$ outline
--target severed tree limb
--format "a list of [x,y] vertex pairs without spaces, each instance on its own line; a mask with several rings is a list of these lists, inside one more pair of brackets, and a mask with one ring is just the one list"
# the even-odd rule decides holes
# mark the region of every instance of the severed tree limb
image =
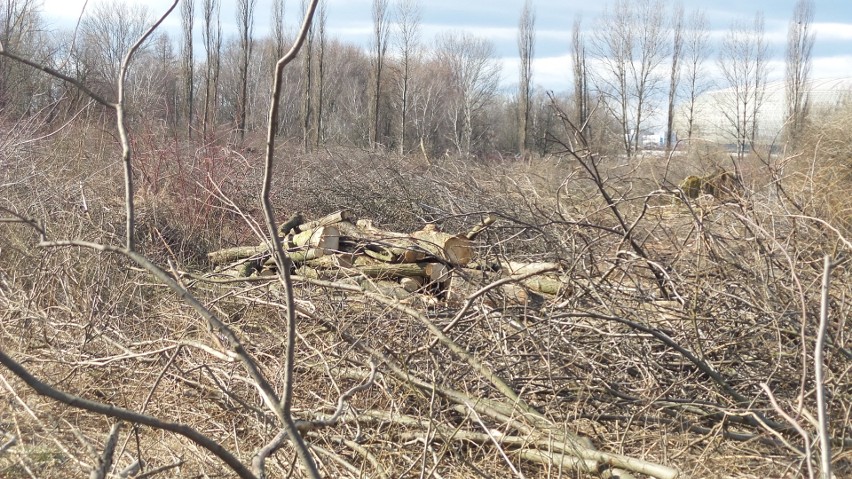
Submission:
[[312,284],[361,293],[367,297],[406,314],[411,317],[420,321],[432,335],[458,357],[467,363],[487,380],[501,393],[508,398],[523,411],[530,414],[541,416],[541,414],[520,397],[505,380],[484,363],[475,357],[468,351],[450,338],[427,317],[418,311],[393,299],[388,298],[383,295],[364,291],[361,287],[320,280],[306,279],[304,280]]
[[296,228],[299,232],[317,228],[323,226],[327,226],[343,222],[355,223],[357,220],[356,216],[349,209],[344,209],[313,221],[311,221],[298,225]]
[[182,466],[186,462],[183,460],[179,460],[174,463],[155,468],[138,475],[134,476],[133,475],[134,479],[145,479],[178,467]]
[[177,5],[178,0],[172,0],[170,7],[136,42],[127,52],[121,63],[117,83],[117,100],[114,106],[116,113],[116,124],[122,148],[122,157],[125,191],[126,235],[126,250],[135,251],[135,241],[134,237],[135,221],[133,178],[131,159],[131,147],[125,120],[125,81],[129,64],[134,54],[140,47],[153,33]]
[[463,236],[469,240],[473,240],[477,237],[483,232],[490,226],[496,222],[497,218],[494,214],[489,214],[478,224],[465,234]]
[[111,102],[93,92],[78,79],[66,75],[52,68],[24,58],[7,51],[4,45],[0,41],[0,55],[44,72],[51,76],[70,83],[98,103],[106,107],[111,108],[116,111],[116,125],[122,147],[122,159],[124,179],[126,224],[125,233],[126,248],[132,252],[135,248],[134,230],[135,226],[135,216],[132,167],[131,162],[131,148],[126,126],[124,101],[125,91],[125,80],[130,62],[138,49],[145,42],[176,7],[178,0],[172,0],[171,5],[147,31],[132,45],[123,58],[119,70],[119,74],[116,80],[117,88],[117,98],[116,102]]
[[302,212],[298,211],[292,216],[284,223],[278,227],[278,235],[282,237],[287,236],[290,232],[294,230],[299,231],[305,231],[299,228],[304,222],[304,217]]
[[11,433],[4,433],[4,439],[8,438],[5,443],[0,444],[0,454],[3,454],[11,448],[17,443],[17,436]]
[[[499,432],[483,433],[457,429],[435,423],[428,419],[422,419],[407,415],[377,410],[362,411],[358,418],[360,424],[371,420],[391,424],[396,424],[425,429],[429,427],[435,428],[446,439],[477,442],[482,444],[491,442],[496,439],[502,446],[512,446],[522,450],[539,451],[561,451],[566,457],[567,461],[582,472],[595,472],[602,466],[614,467],[648,475],[660,479],[677,479],[680,475],[676,469],[627,456],[578,447],[574,444],[563,442],[551,435],[536,437],[510,435]],[[407,434],[402,432],[401,437],[409,438],[414,437],[423,438],[421,433]]]
[[[428,394],[434,392],[464,408],[471,407],[478,413],[496,419],[507,426],[522,432],[526,436],[519,438],[519,444],[528,445],[531,441],[538,441],[542,449],[550,450],[555,446],[568,455],[578,458],[582,461],[596,461],[596,464],[606,464],[622,469],[645,474],[662,479],[674,479],[680,476],[676,469],[665,466],[622,455],[596,450],[588,439],[565,432],[561,425],[552,424],[547,418],[535,411],[527,411],[515,400],[512,405],[485,398],[474,398],[462,392],[443,387],[417,377],[393,359],[340,329],[334,322],[326,320],[299,307],[298,313],[341,335],[344,340],[386,366],[399,380],[412,385]],[[309,280],[313,284],[350,291],[357,291],[358,287],[329,281]],[[435,426],[429,420],[411,417],[412,420],[426,428]],[[396,413],[392,414],[380,410],[376,413],[392,418],[395,422],[400,416]],[[361,291],[365,296],[379,300],[381,296]],[[362,422],[366,419],[363,412],[358,416],[357,421]],[[393,300],[381,301],[390,306]]]
[[44,72],[51,76],[71,84],[98,103],[109,108],[115,108],[116,104],[107,100],[94,92],[87,87],[78,79],[64,74],[57,70],[25,58],[7,50],[0,40],[0,55],[33,68]]
[[45,396],[64,404],[106,416],[149,426],[153,428],[169,431],[183,436],[209,451],[225,463],[242,479],[256,479],[255,475],[233,455],[217,442],[186,425],[164,421],[156,418],[119,407],[90,400],[60,391],[41,381],[28,372],[22,365],[0,350],[0,364],[2,364],[31,388],[39,395]]
[[122,425],[123,424],[119,421],[114,423],[108,435],[108,438],[104,448],[104,451],[98,462],[98,465],[91,472],[88,479],[106,479],[109,472],[112,467],[114,454],[118,438]]
[[117,475],[119,479],[125,479],[129,477],[135,477],[139,472],[142,466],[142,460],[136,459],[129,465],[124,469],[120,471]]
[[[334,426],[338,423],[343,414],[347,402],[355,394],[370,387],[374,382],[377,371],[377,367],[375,363],[371,362],[371,371],[368,378],[364,382],[351,388],[339,396],[336,409],[330,416],[324,419],[309,421],[296,421],[296,428],[301,435],[321,428]],[[252,466],[261,478],[265,476],[265,460],[282,446],[287,438],[287,432],[282,430],[268,443],[257,452],[252,460]]]
[[821,299],[820,316],[817,339],[814,354],[815,367],[814,371],[818,419],[818,437],[820,445],[820,474],[822,479],[830,479],[832,474],[830,433],[828,427],[829,420],[826,399],[824,375],[824,353],[828,324],[830,293],[829,289],[832,271],[835,266],[829,254],[824,257],[824,268],[821,285]]

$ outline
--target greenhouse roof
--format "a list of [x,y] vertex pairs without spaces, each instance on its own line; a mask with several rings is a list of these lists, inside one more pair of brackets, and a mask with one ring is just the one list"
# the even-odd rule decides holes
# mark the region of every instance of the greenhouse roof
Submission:
[[[698,97],[695,104],[693,136],[708,141],[724,144],[735,144],[735,122],[737,107],[734,87],[706,92]],[[777,81],[766,84],[762,101],[757,116],[757,138],[762,142],[773,143],[779,137],[787,118],[786,81]],[[837,107],[852,97],[852,77],[814,79],[808,82],[806,89],[811,110]],[[675,124],[679,138],[686,138],[686,105],[682,105]]]

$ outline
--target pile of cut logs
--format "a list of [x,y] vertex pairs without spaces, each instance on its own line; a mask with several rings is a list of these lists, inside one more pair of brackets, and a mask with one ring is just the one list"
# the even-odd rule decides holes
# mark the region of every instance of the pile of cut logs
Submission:
[[[500,292],[504,299],[512,303],[535,305],[540,304],[549,296],[562,294],[568,285],[559,275],[559,265],[555,263],[474,260],[474,238],[496,221],[492,215],[484,218],[481,223],[465,234],[453,234],[440,231],[434,224],[427,224],[423,229],[410,233],[386,231],[375,226],[370,220],[357,220],[349,210],[342,210],[314,221],[306,221],[301,214],[296,214],[279,228],[279,237],[293,265],[293,272],[301,277],[355,283],[366,289],[394,297],[401,301],[423,300],[429,303],[440,301],[461,301],[486,285],[499,281],[493,289]],[[276,264],[266,244],[228,248],[208,253],[208,260],[219,274],[232,277],[276,275]]]

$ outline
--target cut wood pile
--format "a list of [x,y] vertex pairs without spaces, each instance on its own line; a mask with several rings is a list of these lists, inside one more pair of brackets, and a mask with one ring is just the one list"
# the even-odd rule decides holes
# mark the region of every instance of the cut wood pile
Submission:
[[[408,233],[383,230],[366,219],[358,219],[347,209],[313,221],[306,221],[301,214],[296,214],[279,228],[279,238],[293,264],[291,273],[307,278],[350,282],[370,291],[379,292],[405,302],[420,300],[430,304],[438,301],[459,302],[484,286],[496,282],[504,300],[534,306],[544,303],[547,297],[562,293],[568,285],[559,275],[560,264],[548,262],[519,262],[499,259],[489,260],[477,258],[475,239],[496,220],[491,215],[467,233],[457,234],[440,231],[434,224],[427,224],[420,230]],[[208,260],[218,274],[236,278],[275,275],[277,266],[267,244],[226,248],[208,253]]]

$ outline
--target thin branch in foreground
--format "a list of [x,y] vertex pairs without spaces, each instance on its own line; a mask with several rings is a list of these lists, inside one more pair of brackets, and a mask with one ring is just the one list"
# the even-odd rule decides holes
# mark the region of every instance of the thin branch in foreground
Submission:
[[97,467],[92,470],[88,479],[106,479],[109,472],[112,467],[115,449],[122,426],[121,420],[112,425],[104,449],[104,451],[99,460]]
[[217,442],[186,425],[164,421],[156,418],[119,407],[90,400],[60,391],[41,381],[28,372],[22,365],[0,350],[0,363],[8,369],[25,383],[39,395],[45,396],[64,404],[105,416],[145,425],[158,429],[169,431],[183,436],[209,451],[225,463],[242,479],[256,479],[255,475],[234,456]]
[[115,108],[116,104],[105,99],[88,88],[82,82],[77,79],[64,74],[52,68],[27,59],[9,51],[4,48],[2,42],[0,42],[0,56],[4,56],[10,59],[46,73],[49,75],[69,83],[73,85],[98,103],[109,108]]
[[125,81],[129,64],[134,54],[138,49],[150,36],[176,7],[178,0],[173,0],[169,8],[137,41],[127,52],[121,63],[117,84],[117,100],[114,106],[116,113],[116,123],[122,148],[122,157],[125,191],[126,235],[125,239],[127,248],[130,252],[135,250],[134,232],[135,228],[135,216],[133,182],[133,176],[131,160],[131,148],[125,121],[125,107],[124,103]]
[[814,355],[815,368],[814,372],[817,404],[818,424],[818,434],[820,445],[820,473],[822,479],[831,479],[831,444],[828,426],[829,421],[825,395],[824,366],[824,351],[828,326],[828,318],[830,297],[829,290],[832,270],[834,265],[830,256],[826,255],[824,259],[824,267],[821,288],[821,300],[820,317]]
[[305,13],[301,28],[291,49],[282,57],[276,63],[268,122],[267,141],[265,156],[263,184],[261,191],[261,201],[266,225],[268,229],[270,248],[276,262],[278,274],[284,289],[286,298],[287,332],[287,349],[283,374],[284,378],[284,389],[279,413],[282,418],[284,430],[294,446],[300,461],[312,478],[320,478],[316,463],[297,428],[291,414],[296,334],[296,315],[292,280],[290,276],[290,261],[284,251],[279,237],[273,208],[270,197],[273,171],[276,133],[278,129],[279,104],[283,80],[283,69],[294,59],[301,48],[308,34],[319,0],[312,0]]

